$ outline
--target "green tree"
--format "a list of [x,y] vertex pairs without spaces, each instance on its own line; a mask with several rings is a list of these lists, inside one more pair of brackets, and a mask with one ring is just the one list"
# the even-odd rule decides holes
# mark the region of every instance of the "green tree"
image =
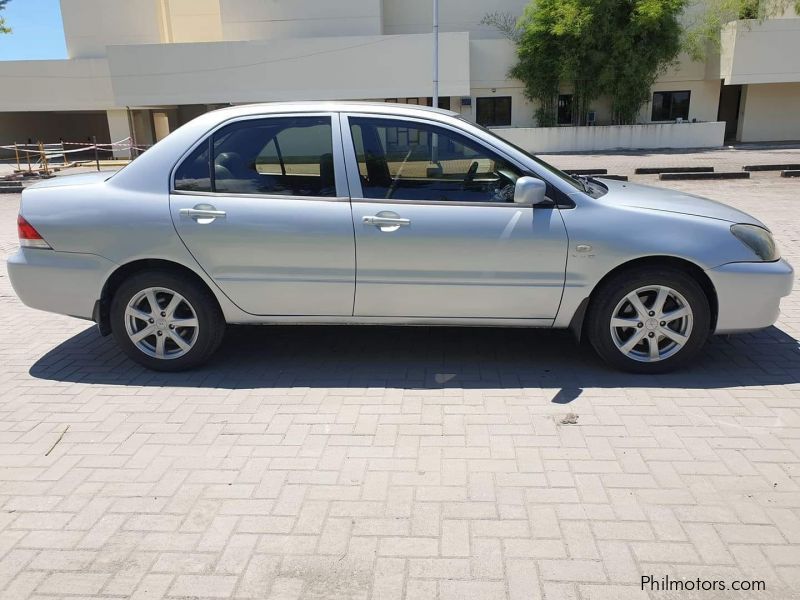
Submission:
[[686,0],[637,0],[633,2],[610,2],[604,45],[607,44],[607,57],[600,72],[600,88],[611,98],[612,119],[615,123],[626,124],[635,123],[640,109],[649,99],[651,89],[656,80],[675,60],[682,48],[682,26],[678,20],[686,5]]
[[[0,17],[0,34],[4,34],[11,33],[12,29],[5,25],[5,21],[1,15]],[[0,0],[0,13],[4,10],[7,4],[11,0]]]
[[[525,95],[537,103],[535,117],[539,126],[550,126],[556,123],[556,100],[559,88],[560,68],[558,57],[558,47],[555,36],[551,34],[554,24],[551,11],[534,11],[530,4],[526,9],[524,16],[525,27],[521,27],[515,19],[506,13],[495,13],[485,16],[481,23],[495,27],[516,44],[518,61],[508,74],[523,82]],[[553,3],[559,0],[544,0]]]
[[658,75],[674,61],[681,48],[681,29],[678,19],[689,0],[537,0],[527,6],[522,17],[511,25],[510,17],[496,13],[486,16],[482,23],[494,26],[516,44],[518,62],[510,71],[511,76],[522,81],[527,96],[538,104],[536,115],[538,124],[545,127],[556,123],[556,102],[560,83],[571,84],[573,97],[573,120],[575,124],[584,124],[592,102],[605,93],[611,97],[613,118],[616,123],[634,123],[639,110],[649,97],[649,90]]

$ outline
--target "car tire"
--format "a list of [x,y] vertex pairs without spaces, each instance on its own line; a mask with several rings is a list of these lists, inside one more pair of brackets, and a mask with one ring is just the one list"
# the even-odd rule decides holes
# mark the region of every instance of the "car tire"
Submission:
[[645,374],[665,373],[685,365],[703,348],[711,332],[711,311],[708,297],[699,283],[687,273],[671,268],[641,268],[624,271],[603,282],[593,295],[587,314],[587,334],[592,345],[603,360],[616,368],[630,372]]
[[130,358],[148,368],[159,371],[182,371],[196,367],[206,362],[221,344],[225,330],[225,321],[215,298],[206,287],[189,276],[166,269],[136,273],[121,283],[111,301],[110,318],[112,333],[119,346]]

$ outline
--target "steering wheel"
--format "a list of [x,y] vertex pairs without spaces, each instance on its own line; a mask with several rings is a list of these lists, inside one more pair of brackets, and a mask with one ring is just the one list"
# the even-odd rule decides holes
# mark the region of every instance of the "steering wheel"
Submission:
[[479,167],[479,163],[477,161],[473,161],[470,166],[463,180],[462,189],[466,189],[467,186],[472,182]]
[[498,179],[490,191],[492,194],[492,202],[513,202],[513,199],[516,180],[520,177],[516,173],[508,169],[499,168],[493,173]]
[[520,177],[512,171],[507,169],[500,168],[496,170],[495,174],[502,178],[506,179],[509,184],[515,184],[517,179]]

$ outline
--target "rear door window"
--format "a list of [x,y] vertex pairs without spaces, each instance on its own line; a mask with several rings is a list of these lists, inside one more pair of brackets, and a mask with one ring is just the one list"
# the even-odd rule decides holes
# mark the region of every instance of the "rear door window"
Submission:
[[239,193],[272,195],[332,197],[336,195],[332,141],[331,117],[321,117],[301,116],[240,121],[224,127],[213,135],[213,177],[214,191],[218,193]]
[[210,146],[212,160],[209,160],[209,144],[204,143],[187,158],[176,171],[174,189],[184,191],[211,191],[223,194],[248,194],[317,197],[336,197],[331,118],[326,116],[297,116],[245,120],[235,122],[220,129],[212,135]]

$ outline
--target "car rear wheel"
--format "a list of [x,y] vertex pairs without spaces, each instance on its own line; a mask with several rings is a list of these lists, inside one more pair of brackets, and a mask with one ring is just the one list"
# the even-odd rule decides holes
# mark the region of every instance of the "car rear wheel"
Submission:
[[135,361],[151,369],[163,371],[178,371],[188,369],[206,362],[218,347],[224,335],[225,323],[216,301],[207,289],[192,279],[181,274],[167,271],[154,271],[135,274],[121,284],[113,297],[110,316],[113,335],[124,352]]
[[708,299],[702,288],[694,278],[679,270],[654,268],[622,272],[604,283],[594,296],[587,317],[588,334],[593,347],[606,362],[618,368],[635,373],[660,373],[669,371],[684,365],[696,355],[708,339],[711,325],[711,313]]

